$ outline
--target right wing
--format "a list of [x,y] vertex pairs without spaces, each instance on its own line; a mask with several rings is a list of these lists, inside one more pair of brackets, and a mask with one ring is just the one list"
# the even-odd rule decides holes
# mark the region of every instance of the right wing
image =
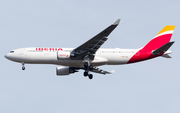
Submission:
[[80,46],[74,49],[71,53],[71,57],[72,59],[81,60],[87,55],[89,55],[90,60],[93,60],[94,59],[94,55],[96,52],[107,39],[107,36],[116,28],[120,21],[120,19],[117,20],[117,21],[101,32],[86,42]]

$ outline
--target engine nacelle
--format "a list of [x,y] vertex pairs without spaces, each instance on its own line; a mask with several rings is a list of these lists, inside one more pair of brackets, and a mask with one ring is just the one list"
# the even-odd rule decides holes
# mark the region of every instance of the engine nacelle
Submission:
[[66,75],[68,75],[72,73],[77,72],[75,69],[68,67],[57,67],[56,70],[57,75],[61,76]]
[[69,59],[70,57],[70,52],[60,51],[58,51],[57,54],[57,58],[58,60],[65,59]]

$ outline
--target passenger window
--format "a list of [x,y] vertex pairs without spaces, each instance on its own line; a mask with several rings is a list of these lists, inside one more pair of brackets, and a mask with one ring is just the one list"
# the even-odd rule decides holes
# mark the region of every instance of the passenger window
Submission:
[[10,53],[14,53],[14,51],[10,51]]

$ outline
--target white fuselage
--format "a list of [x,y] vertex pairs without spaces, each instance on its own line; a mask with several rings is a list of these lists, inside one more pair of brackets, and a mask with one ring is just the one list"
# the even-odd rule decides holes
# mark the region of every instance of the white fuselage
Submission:
[[[25,48],[17,49],[12,51],[6,55],[4,56],[8,59],[13,61],[22,63],[22,62],[26,63],[37,64],[53,64],[66,66],[77,67],[83,67],[84,65],[84,61],[82,60],[73,60],[69,58],[58,59],[57,57],[58,51],[63,51],[70,52],[74,49],[72,48],[37,48],[31,47],[33,48]],[[96,66],[105,65],[112,65],[127,64],[127,63],[130,59],[139,49],[122,49],[116,48],[114,49],[99,49],[96,53],[94,59],[95,60],[90,61],[92,65]]]
[[117,48],[113,49],[100,49],[100,48],[108,38],[106,37],[116,28],[120,21],[120,19],[117,20],[117,21],[92,38],[86,42],[76,48],[41,48],[35,47],[37,48],[31,47],[33,48],[23,48],[14,50],[4,56],[8,59],[17,62],[22,63],[22,70],[26,70],[25,69],[24,63],[35,64],[52,64],[65,66],[67,67],[57,67],[56,70],[57,75],[68,75],[72,73],[78,72],[79,68],[85,70],[84,73],[85,78],[87,75],[91,80],[94,76],[88,72],[93,72],[101,74],[110,74],[114,73],[114,70],[110,72],[99,69],[97,66],[106,65],[116,65],[133,63],[150,59],[157,57],[162,56],[166,58],[172,58],[168,55],[172,52],[167,50],[171,47],[174,42],[170,42],[171,37],[175,27],[174,25],[170,25],[166,26],[147,44],[143,47],[138,49],[121,49]]

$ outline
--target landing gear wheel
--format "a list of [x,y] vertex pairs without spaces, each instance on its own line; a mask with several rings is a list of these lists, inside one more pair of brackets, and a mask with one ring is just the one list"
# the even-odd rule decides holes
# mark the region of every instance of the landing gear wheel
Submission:
[[88,75],[90,80],[91,79],[93,78],[93,75],[92,74]]
[[23,65],[22,70],[25,70],[25,67]]
[[85,78],[86,77],[88,76],[88,72],[86,70],[84,73]]

